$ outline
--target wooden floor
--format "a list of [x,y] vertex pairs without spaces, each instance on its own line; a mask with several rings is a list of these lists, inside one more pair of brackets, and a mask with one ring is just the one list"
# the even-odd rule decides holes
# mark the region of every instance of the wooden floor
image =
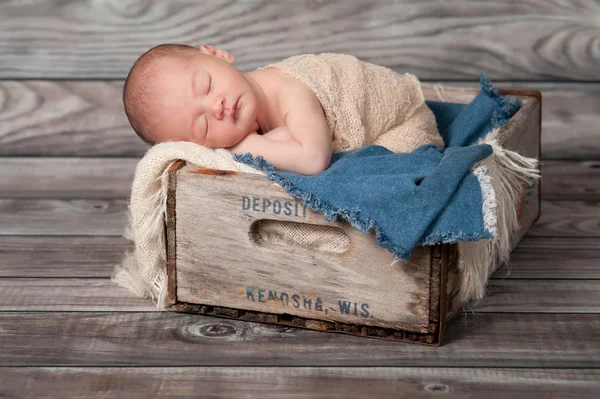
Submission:
[[[125,398],[411,398],[430,396],[465,398],[597,397],[600,390],[600,89],[599,25],[599,0],[444,1],[396,0],[212,1],[8,0],[0,1],[0,398],[120,397]],[[542,216],[513,252],[510,268],[502,267],[491,279],[487,298],[451,323],[442,348],[429,347],[193,315],[157,312],[152,304],[109,282],[110,275],[131,245],[122,237],[134,168],[146,149],[128,125],[120,99],[124,77],[136,57],[152,46],[164,42],[213,45],[232,51],[244,71],[303,52],[341,52],[419,76],[423,81],[476,86],[479,73],[487,73],[497,87],[542,90]]]
[[510,271],[504,266],[492,278],[486,300],[451,324],[444,346],[436,348],[192,315],[155,311],[151,301],[140,299],[109,281],[113,267],[131,245],[121,236],[132,176],[138,157],[12,157],[0,158],[0,344],[0,397],[19,397],[27,391],[31,397],[43,397],[69,390],[88,398],[105,389],[116,389],[125,397],[184,397],[199,392],[210,398],[241,397],[280,398],[303,392],[309,397],[414,397],[419,393],[435,392],[477,396],[490,392],[528,398],[534,393],[548,397],[570,395],[591,397],[600,386],[600,210],[600,161],[542,160],[543,196],[542,216],[513,253]]

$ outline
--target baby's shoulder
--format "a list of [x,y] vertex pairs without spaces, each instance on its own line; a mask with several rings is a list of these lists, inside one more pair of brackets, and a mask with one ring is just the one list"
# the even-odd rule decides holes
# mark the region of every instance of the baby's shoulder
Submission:
[[303,108],[302,105],[307,105],[319,103],[317,96],[311,88],[305,83],[276,68],[269,68],[264,70],[261,72],[277,83],[272,86],[276,96],[278,98],[282,113],[287,113],[294,110],[294,109]]

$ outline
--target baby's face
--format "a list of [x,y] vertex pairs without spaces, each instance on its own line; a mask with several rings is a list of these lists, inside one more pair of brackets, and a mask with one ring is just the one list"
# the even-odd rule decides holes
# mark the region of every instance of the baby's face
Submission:
[[239,143],[245,136],[259,128],[257,121],[258,101],[252,86],[243,73],[239,71],[226,61],[214,56],[199,53],[191,58],[175,56],[160,61],[154,83],[160,98],[152,111],[157,122],[150,133],[152,139],[158,142],[169,141],[191,141],[212,148],[227,148]]

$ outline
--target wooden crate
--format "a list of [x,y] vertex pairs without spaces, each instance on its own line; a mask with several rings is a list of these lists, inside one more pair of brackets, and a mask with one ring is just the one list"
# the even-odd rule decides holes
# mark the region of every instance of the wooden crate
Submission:
[[[273,323],[324,331],[440,346],[448,322],[461,310],[458,299],[458,244],[442,244],[415,248],[409,262],[392,264],[393,254],[375,244],[375,233],[365,234],[355,229],[348,223],[329,222],[321,215],[313,212],[285,192],[282,187],[262,175],[192,168],[179,161],[169,170],[169,181],[166,224],[168,273],[168,296],[172,311],[191,312],[257,322]],[[347,251],[336,253],[279,245],[266,241],[257,242],[253,233],[266,220],[277,220],[338,228],[350,239]],[[541,93],[528,91],[500,91],[522,98],[523,106],[502,131],[503,146],[526,156],[540,158]],[[513,236],[513,248],[540,215],[540,183],[533,187],[525,187],[518,211],[521,227]],[[469,103],[478,91],[462,89],[446,89],[447,102]],[[432,87],[424,87],[426,98],[436,99]]]

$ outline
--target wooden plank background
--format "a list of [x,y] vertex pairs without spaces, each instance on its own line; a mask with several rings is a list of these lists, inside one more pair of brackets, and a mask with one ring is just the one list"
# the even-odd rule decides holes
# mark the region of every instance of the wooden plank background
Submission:
[[414,73],[423,80],[455,80],[474,79],[483,71],[495,79],[527,81],[597,81],[600,67],[600,53],[598,47],[598,16],[600,4],[597,0],[525,0],[518,1],[418,0],[399,1],[345,0],[258,1],[254,0],[226,1],[149,1],[7,0],[0,5],[0,56],[3,60],[0,77],[7,78],[123,79],[137,55],[159,43],[174,42],[196,45],[206,43],[223,47],[237,56],[239,69],[248,70],[291,55],[309,52],[330,52],[351,53],[367,61]]
[[[17,387],[30,386],[31,397],[42,398],[49,397],[48,392],[78,392],[81,398],[97,398],[98,387],[117,386],[124,398],[181,398],[194,397],[200,392],[207,398],[232,398],[259,397],[265,399],[281,399],[283,391],[292,397],[321,398],[414,398],[438,395],[455,398],[482,397],[506,397],[575,397],[580,398],[589,397],[589,393],[598,387],[599,371],[594,369],[581,369],[481,368],[405,367],[234,367],[38,367],[4,369],[0,377],[0,386],[4,386],[9,397],[16,397],[20,391]],[[92,387],[83,391],[81,386]]]
[[[600,212],[600,0],[471,1],[467,0],[219,0],[198,2],[191,0],[0,0],[0,349],[0,397],[63,397],[67,390],[89,398],[118,387],[123,397],[185,397],[200,393],[213,397],[281,397],[281,392],[331,398],[420,396],[442,393],[457,397],[506,396],[595,397],[600,386]],[[131,183],[137,162],[147,149],[128,126],[121,99],[122,81],[137,56],[159,43],[210,44],[234,53],[239,70],[248,70],[300,53],[342,52],[403,72],[413,72],[426,84],[478,87],[478,74],[487,73],[496,87],[542,90],[542,216],[513,252],[510,263],[493,274],[485,299],[468,307],[449,329],[445,346],[433,348],[192,315],[157,312],[150,300],[137,298],[107,279],[132,243],[122,238]]]

